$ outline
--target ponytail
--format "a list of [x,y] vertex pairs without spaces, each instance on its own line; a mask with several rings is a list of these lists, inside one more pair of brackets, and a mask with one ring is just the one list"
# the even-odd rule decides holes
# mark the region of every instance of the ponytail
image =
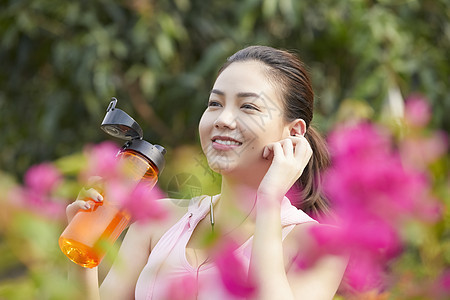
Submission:
[[301,176],[294,185],[296,190],[297,190],[301,193],[296,198],[300,200],[296,203],[292,201],[295,206],[311,216],[320,218],[329,214],[329,203],[323,193],[321,177],[321,172],[330,165],[330,156],[325,141],[315,128],[310,125],[306,132],[305,137],[310,144],[313,151],[312,156]]

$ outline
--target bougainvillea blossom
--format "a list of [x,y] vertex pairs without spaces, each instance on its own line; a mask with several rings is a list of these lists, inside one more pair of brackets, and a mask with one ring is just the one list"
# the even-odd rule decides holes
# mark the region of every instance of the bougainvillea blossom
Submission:
[[[363,123],[350,127],[340,127],[331,133],[329,141],[334,165],[324,173],[324,185],[326,193],[330,198],[335,216],[328,222],[335,227],[314,226],[311,231],[316,240],[321,253],[336,253],[349,255],[350,260],[346,273],[346,279],[352,289],[362,291],[374,289],[383,289],[383,274],[388,262],[400,254],[403,246],[400,229],[403,222],[415,218],[431,220],[430,216],[437,212],[435,203],[430,195],[428,178],[422,173],[405,165],[393,144],[391,136],[384,130],[369,123]],[[297,261],[299,267],[303,267],[305,259]]]

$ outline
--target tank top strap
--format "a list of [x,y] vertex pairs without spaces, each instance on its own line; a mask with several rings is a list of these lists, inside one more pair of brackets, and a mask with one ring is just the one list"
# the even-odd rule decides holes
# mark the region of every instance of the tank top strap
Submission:
[[188,214],[190,214],[191,218],[190,217],[189,224],[190,228],[196,226],[200,220],[202,220],[210,210],[211,203],[211,201],[214,205],[219,197],[219,195],[212,196],[204,195],[192,199],[190,202],[188,209]]

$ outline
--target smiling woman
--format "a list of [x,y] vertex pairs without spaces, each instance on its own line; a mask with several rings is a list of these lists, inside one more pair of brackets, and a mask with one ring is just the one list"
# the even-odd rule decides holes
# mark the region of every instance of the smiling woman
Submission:
[[[222,175],[221,194],[213,196],[203,196],[192,199],[186,212],[178,208],[179,213],[158,226],[132,224],[123,242],[119,253],[121,260],[113,266],[101,286],[100,293],[93,281],[97,277],[96,270],[83,270],[87,293],[94,298],[117,299],[178,299],[177,291],[182,290],[182,299],[331,299],[339,286],[346,263],[344,258],[327,255],[317,260],[316,264],[307,270],[297,270],[289,267],[297,257],[303,256],[311,249],[313,241],[308,230],[318,222],[306,213],[325,211],[326,202],[320,191],[320,170],[327,165],[328,157],[324,142],[311,126],[314,97],[309,79],[301,62],[292,53],[263,46],[252,46],[244,49],[231,56],[220,71],[211,91],[207,107],[199,123],[199,132],[202,149],[212,170]],[[300,209],[296,208],[285,195],[296,184],[301,191]],[[72,213],[83,206],[77,201],[68,207],[68,213]],[[215,243],[206,245],[204,236],[211,236],[212,229]],[[97,198],[94,190],[90,198]]]

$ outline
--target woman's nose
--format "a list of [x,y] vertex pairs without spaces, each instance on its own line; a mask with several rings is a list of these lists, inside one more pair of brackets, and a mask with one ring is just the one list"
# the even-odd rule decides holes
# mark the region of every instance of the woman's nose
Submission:
[[236,127],[236,117],[231,110],[224,109],[217,118],[214,123],[214,127],[219,129],[222,128],[235,129]]

